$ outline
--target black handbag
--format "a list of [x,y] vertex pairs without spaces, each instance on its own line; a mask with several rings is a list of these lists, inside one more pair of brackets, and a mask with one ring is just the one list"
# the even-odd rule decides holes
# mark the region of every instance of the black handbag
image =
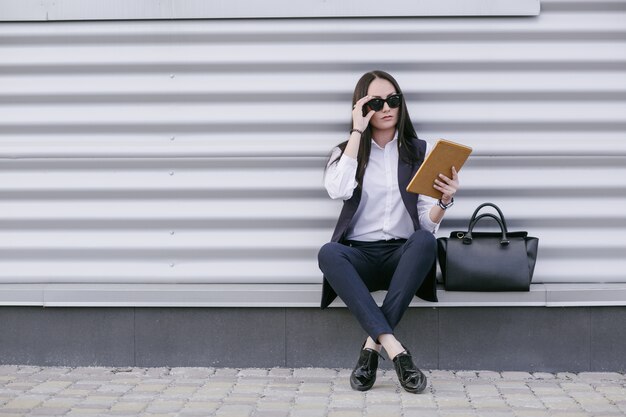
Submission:
[[[494,203],[483,203],[475,210],[470,220],[467,232],[461,231],[451,232],[450,238],[437,238],[438,254],[445,289],[452,291],[529,291],[537,256],[538,238],[534,237],[528,237],[526,231],[508,232],[507,225],[502,212]],[[500,232],[473,232],[477,222],[490,217],[497,222],[501,230]],[[489,213],[478,215],[479,210],[488,206],[495,208],[500,216]]]

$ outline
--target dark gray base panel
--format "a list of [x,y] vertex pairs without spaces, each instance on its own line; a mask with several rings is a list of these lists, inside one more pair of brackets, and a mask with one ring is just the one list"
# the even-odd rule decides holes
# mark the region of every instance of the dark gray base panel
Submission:
[[[209,367],[353,367],[365,334],[346,308],[321,310],[312,308],[82,308],[0,307],[0,364],[22,364],[54,366],[111,366],[168,367],[192,366]],[[626,307],[577,307],[557,308],[535,307],[463,307],[457,308],[410,308],[397,330],[398,337],[411,351],[419,367],[426,369],[472,370],[567,371],[626,371],[622,347],[626,345]],[[393,364],[384,360],[381,365],[387,369]]]

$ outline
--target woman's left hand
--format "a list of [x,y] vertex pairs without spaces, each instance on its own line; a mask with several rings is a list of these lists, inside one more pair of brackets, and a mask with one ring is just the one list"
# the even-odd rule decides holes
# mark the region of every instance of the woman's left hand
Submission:
[[459,188],[459,183],[458,174],[455,168],[456,167],[452,167],[452,180],[443,174],[439,174],[439,179],[435,179],[433,187],[439,191],[443,193],[441,200],[443,204],[449,204]]

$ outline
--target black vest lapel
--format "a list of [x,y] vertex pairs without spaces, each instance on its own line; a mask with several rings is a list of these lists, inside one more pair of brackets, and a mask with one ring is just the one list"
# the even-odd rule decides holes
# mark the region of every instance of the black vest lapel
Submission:
[[401,196],[404,204],[413,222],[415,231],[416,230],[420,229],[417,210],[418,195],[413,193],[408,192],[405,190],[417,169],[415,165],[409,164],[400,159],[398,163],[398,182]]

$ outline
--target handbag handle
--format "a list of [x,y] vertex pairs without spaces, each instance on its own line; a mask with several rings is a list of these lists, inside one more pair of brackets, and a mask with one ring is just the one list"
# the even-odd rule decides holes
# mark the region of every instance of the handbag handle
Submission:
[[505,245],[509,244],[510,242],[507,237],[507,232],[505,227],[500,218],[493,214],[489,213],[484,214],[480,215],[472,220],[469,227],[468,231],[463,238],[463,244],[472,244],[472,233],[476,223],[480,220],[488,217],[494,219],[499,225],[501,229],[502,234],[500,244]]
[[494,208],[498,213],[500,217],[501,223],[499,222],[501,226],[501,227],[505,233],[508,233],[508,228],[503,214],[499,207],[492,203],[488,202],[487,202],[478,206],[472,215],[472,216],[469,223],[471,228],[472,223],[475,223],[476,217],[479,211],[483,208],[488,206]]

